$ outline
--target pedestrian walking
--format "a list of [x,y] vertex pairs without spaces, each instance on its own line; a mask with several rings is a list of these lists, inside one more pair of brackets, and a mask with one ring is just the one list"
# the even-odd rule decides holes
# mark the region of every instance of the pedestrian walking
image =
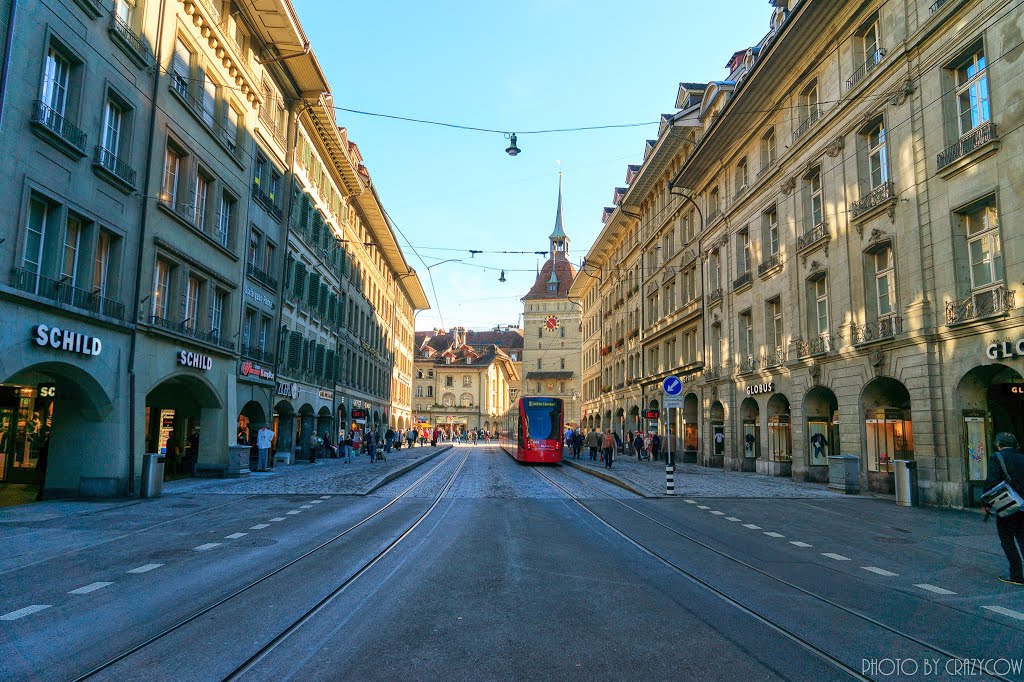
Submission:
[[638,431],[633,438],[632,443],[633,448],[638,460],[638,462],[643,460],[645,451],[643,435]]
[[[988,475],[984,489],[989,490],[1003,481],[1020,495],[1024,496],[1024,452],[1019,451],[1017,437],[1013,433],[1001,432],[994,438],[997,451],[990,456],[988,464]],[[1001,545],[1009,564],[1009,572],[1007,576],[1000,576],[999,580],[1013,585],[1024,586],[1024,563],[1021,558],[1024,553],[1024,510],[1005,516],[996,518],[996,528]]]
[[367,450],[371,463],[377,462],[377,431],[375,426],[370,432],[368,432],[365,439]]
[[353,432],[350,431],[347,435],[343,442],[345,462],[347,464],[352,462],[353,442]]
[[574,431],[572,437],[572,455],[574,459],[579,459],[583,445],[584,439],[583,433],[581,428],[577,427]]
[[613,454],[615,446],[615,439],[612,430],[606,430],[603,439],[602,448],[603,446],[603,461],[606,468],[611,468],[612,464]]
[[384,447],[384,452],[389,453],[393,444],[394,440],[394,430],[389,426],[387,430],[384,434],[384,440],[383,438]]
[[660,461],[661,443],[661,438],[657,432],[653,432],[651,438],[651,461]]
[[264,424],[260,428],[257,434],[256,442],[258,450],[257,467],[257,471],[262,472],[267,470],[268,457],[270,448],[274,437],[274,432]]
[[589,456],[590,460],[596,461],[598,448],[600,447],[600,439],[597,430],[591,429],[588,433],[586,439],[586,445],[589,450]]

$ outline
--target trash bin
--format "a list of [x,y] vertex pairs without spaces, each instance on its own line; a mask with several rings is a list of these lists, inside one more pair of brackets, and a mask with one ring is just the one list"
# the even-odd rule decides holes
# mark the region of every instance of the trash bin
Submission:
[[165,463],[165,456],[157,453],[146,453],[143,456],[140,491],[140,496],[146,498],[159,497],[161,494]]
[[848,494],[860,494],[860,482],[859,475],[860,459],[858,455],[846,454],[829,456],[829,489]]
[[918,476],[915,460],[894,460],[894,470],[897,505],[908,507],[918,505]]

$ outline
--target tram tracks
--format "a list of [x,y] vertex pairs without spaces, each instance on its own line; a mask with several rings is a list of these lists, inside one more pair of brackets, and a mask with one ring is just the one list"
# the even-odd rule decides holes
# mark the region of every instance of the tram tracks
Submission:
[[113,656],[73,679],[77,682],[90,679],[162,640],[177,631],[241,596],[299,563],[329,547],[379,516],[413,491],[449,463],[461,455],[461,459],[451,472],[426,510],[421,513],[400,533],[382,549],[369,559],[365,561],[338,586],[311,608],[307,610],[225,678],[229,680],[237,679],[255,665],[381,560],[404,540],[430,515],[445,496],[468,459],[468,453],[462,454],[452,449],[451,453],[382,506],[347,528],[296,557],[252,580],[230,593],[193,612],[131,647]]
[[[652,557],[692,583],[751,617],[830,665],[856,679],[865,680],[871,679],[845,661],[767,615],[743,603],[681,565],[653,547],[622,530],[586,505],[578,496],[547,473],[535,468],[535,472],[582,509],[587,514],[648,556]],[[866,614],[809,590],[706,543],[699,539],[666,523],[614,496],[587,481],[565,474],[574,483],[590,489],[661,528],[710,552],[810,598],[898,637],[951,660],[961,660],[965,658]],[[1011,682],[1010,678],[991,673],[991,678]]]

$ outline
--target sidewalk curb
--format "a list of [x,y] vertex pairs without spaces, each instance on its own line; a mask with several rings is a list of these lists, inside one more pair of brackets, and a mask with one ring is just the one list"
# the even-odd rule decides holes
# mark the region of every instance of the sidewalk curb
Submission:
[[574,462],[570,459],[563,459],[562,463],[608,482],[613,484],[643,498],[650,499],[657,498],[658,496],[648,494],[637,489],[610,474],[600,471],[595,470],[581,464]]
[[366,496],[394,480],[445,452],[453,448],[451,444],[431,454],[407,464],[387,474],[381,479],[371,484],[369,488],[362,488],[354,494],[361,496]]

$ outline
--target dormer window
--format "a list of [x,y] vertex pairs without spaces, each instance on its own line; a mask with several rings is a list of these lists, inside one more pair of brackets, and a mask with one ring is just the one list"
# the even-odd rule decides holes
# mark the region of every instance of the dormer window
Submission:
[[552,292],[556,292],[557,290],[557,284],[552,283],[548,285],[548,291]]

